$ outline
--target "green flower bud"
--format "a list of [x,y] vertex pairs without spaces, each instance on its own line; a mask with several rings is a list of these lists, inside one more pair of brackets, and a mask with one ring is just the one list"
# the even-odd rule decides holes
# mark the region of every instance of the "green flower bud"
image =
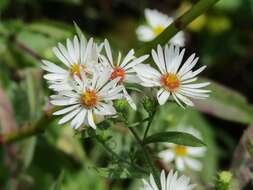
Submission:
[[126,99],[121,99],[114,101],[114,105],[115,109],[119,112],[125,112],[128,108],[129,107],[128,103]]
[[145,97],[143,101],[143,105],[145,110],[151,115],[154,113],[157,105],[157,102],[153,99],[152,99],[149,97]]
[[223,171],[218,174],[218,178],[216,184],[216,188],[214,189],[219,190],[228,190],[230,188],[232,180],[232,176],[231,172],[225,171]]

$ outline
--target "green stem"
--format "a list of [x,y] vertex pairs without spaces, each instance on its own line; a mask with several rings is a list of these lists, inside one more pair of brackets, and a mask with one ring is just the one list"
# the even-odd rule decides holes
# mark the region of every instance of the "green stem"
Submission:
[[102,140],[101,140],[97,135],[95,139],[98,141],[96,142],[99,142],[104,148],[104,149],[114,157],[120,161],[125,163],[132,167],[133,167],[141,172],[142,172],[147,174],[148,172],[144,169],[138,165],[130,162],[120,156],[116,153]]
[[54,118],[52,114],[53,111],[54,113],[54,109],[52,109],[45,112],[44,113],[42,118],[37,122],[33,125],[26,125],[22,127],[18,128],[7,133],[1,134],[0,135],[0,144],[6,144],[14,142],[36,134],[42,133],[49,124]]
[[143,123],[150,120],[149,116],[148,118],[143,119],[142,121],[133,123],[128,125],[127,127],[134,127],[138,126]]
[[148,124],[145,130],[143,138],[143,143],[147,135],[151,125],[156,112],[156,111],[153,113],[152,113],[149,119]]
[[135,128],[129,128],[129,129],[135,138],[139,145],[143,153],[147,163],[148,164],[155,179],[156,183],[159,188],[160,189],[161,189],[160,184],[160,180],[159,175],[155,167],[155,165],[149,154],[148,150],[147,149],[140,138],[137,133],[134,129]]
[[169,42],[170,39],[177,33],[184,28],[199,16],[204,13],[209,9],[216,3],[220,0],[201,0],[197,3],[189,10],[181,16],[179,17],[173,22],[157,37],[152,41],[144,44],[143,45],[145,48],[138,50],[136,54],[138,55],[142,55],[146,53],[149,53],[151,49],[155,47],[158,44],[163,45]]

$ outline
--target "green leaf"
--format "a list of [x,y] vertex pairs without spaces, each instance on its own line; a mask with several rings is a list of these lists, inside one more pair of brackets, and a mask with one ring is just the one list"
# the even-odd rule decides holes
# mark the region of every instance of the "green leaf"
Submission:
[[1,0],[0,3],[0,11],[1,11],[5,10],[8,6],[10,2],[9,0]]
[[190,134],[181,132],[171,131],[169,132],[165,132],[157,133],[148,137],[144,140],[144,144],[154,143],[161,142],[168,142],[177,144],[187,146],[197,147],[204,146],[206,145],[199,139]]
[[47,21],[41,21],[37,22],[34,22],[28,25],[27,28],[28,31],[33,33],[37,33],[49,36],[55,40],[62,40],[70,36],[72,32],[71,31],[71,27],[70,27],[64,23],[59,22]]
[[23,165],[24,169],[28,168],[32,162],[34,155],[36,145],[37,141],[37,139],[35,135],[34,137],[32,137],[28,138],[21,142],[20,146],[21,152],[19,153],[21,158],[23,161]]
[[210,86],[207,88],[212,91],[209,98],[204,100],[200,100],[194,101],[195,104],[197,108],[203,112],[213,115],[217,117],[231,121],[248,124],[252,122],[253,120],[253,109],[252,105],[250,105],[244,96],[233,90],[214,82],[212,82]]
[[64,175],[64,171],[63,169],[59,176],[56,182],[51,186],[50,190],[61,190],[61,188],[64,177],[65,173]]
[[143,173],[135,171],[135,170],[120,166],[117,165],[106,168],[101,168],[93,167],[90,169],[94,169],[97,173],[99,176],[107,178],[116,179],[120,179],[135,178],[139,178],[143,177]]

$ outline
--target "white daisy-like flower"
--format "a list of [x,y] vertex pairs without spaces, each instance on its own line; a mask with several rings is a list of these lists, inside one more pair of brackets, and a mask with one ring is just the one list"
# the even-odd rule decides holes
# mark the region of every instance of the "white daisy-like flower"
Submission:
[[155,63],[159,70],[155,69],[149,65],[140,64],[134,68],[142,82],[141,84],[146,87],[160,87],[160,89],[157,93],[157,98],[160,105],[164,105],[171,95],[180,106],[185,107],[181,102],[189,106],[194,106],[194,105],[190,98],[195,99],[204,99],[208,97],[210,90],[200,89],[207,86],[211,83],[207,82],[199,83],[194,83],[197,79],[197,75],[203,71],[207,66],[203,66],[198,69],[194,71],[192,70],[199,58],[195,58],[195,54],[193,54],[182,64],[183,57],[185,52],[184,48],[181,52],[178,46],[171,45],[169,48],[167,44],[164,49],[158,44],[157,51],[152,50],[152,56]]
[[98,45],[94,43],[92,38],[87,41],[83,35],[81,35],[79,40],[77,36],[74,36],[73,42],[69,39],[66,40],[66,47],[62,44],[58,42],[58,47],[54,47],[53,50],[54,53],[57,57],[64,65],[64,67],[61,67],[51,62],[46,60],[42,60],[43,64],[41,67],[49,73],[43,76],[49,83],[49,88],[58,91],[67,90],[71,89],[69,82],[75,76],[79,77],[82,72],[88,75],[91,75],[93,71],[93,67],[98,63],[98,57],[99,49]]
[[51,96],[52,100],[51,101],[52,104],[58,106],[63,106],[63,108],[53,113],[55,115],[64,115],[64,117],[59,120],[59,124],[62,124],[71,121],[70,124],[71,127],[76,129],[84,125],[88,125],[96,130],[96,125],[94,121],[94,115],[97,116],[97,115],[101,116],[114,115],[116,114],[116,110],[113,106],[112,100],[121,99],[123,95],[122,92],[122,86],[117,84],[121,78],[115,78],[114,80],[110,80],[110,71],[105,69],[103,72],[95,72],[90,80],[84,77],[86,76],[81,73],[81,78],[74,76],[75,81],[72,86],[74,89],[66,91],[61,91],[56,95]]
[[[197,159],[205,156],[206,150],[208,150],[204,147],[194,147],[179,145],[171,143],[164,143],[167,148],[167,149],[162,151],[157,155],[166,163],[170,163],[175,160],[176,168],[181,171],[182,171],[186,169],[185,165],[186,166],[191,169],[197,171],[201,171],[203,167],[202,162]],[[179,127],[176,131],[187,133],[188,133],[200,139],[202,139],[202,137],[199,131],[192,127]]]
[[[152,40],[165,30],[167,26],[169,26],[173,21],[173,17],[170,17],[156,10],[146,9],[145,8],[144,12],[147,23],[146,25],[140,25],[137,29],[136,31],[138,39],[141,41],[150,41]],[[183,31],[179,32],[170,40],[170,43],[181,46],[184,46],[185,44],[185,35]]]
[[122,61],[121,58],[121,54],[119,51],[118,59],[116,63],[114,62],[111,49],[109,42],[105,39],[104,43],[106,54],[106,58],[105,56],[101,56],[102,63],[106,68],[110,68],[111,74],[111,80],[115,79],[115,78],[119,77],[120,79],[118,84],[123,85],[123,92],[126,99],[131,107],[135,110],[136,110],[136,106],[130,95],[128,93],[124,85],[124,84],[129,83],[137,83],[141,82],[136,73],[133,67],[144,62],[149,56],[150,55],[145,55],[138,58],[135,57],[134,54],[135,53],[133,49],[128,52],[126,56]]
[[[164,169],[161,173],[160,178],[161,187],[162,189],[160,190],[192,190],[197,185],[193,184],[190,184],[190,178],[183,175],[179,177],[177,172],[174,173],[172,169],[166,177],[166,175],[164,171]],[[147,182],[144,178],[143,180],[144,186],[139,190],[159,190],[159,189],[156,183],[152,174],[150,174],[150,178]]]

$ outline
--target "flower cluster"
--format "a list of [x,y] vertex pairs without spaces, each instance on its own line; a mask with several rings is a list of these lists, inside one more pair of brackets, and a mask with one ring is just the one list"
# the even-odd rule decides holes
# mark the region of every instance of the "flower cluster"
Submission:
[[[149,55],[135,56],[135,51],[132,49],[123,57],[119,51],[117,58],[115,57],[107,39],[101,44],[96,43],[91,37],[88,41],[83,34],[78,31],[78,35],[74,36],[73,40],[67,39],[66,46],[60,43],[52,49],[61,64],[57,64],[47,60],[42,60],[43,64],[41,68],[47,72],[43,77],[47,80],[50,89],[55,93],[50,96],[50,103],[60,108],[52,114],[62,116],[58,124],[70,123],[71,128],[78,129],[84,126],[89,126],[95,129],[98,121],[110,116],[118,116],[113,101],[125,98],[132,109],[136,110],[137,106],[127,90],[128,84],[133,83],[138,85],[156,90],[157,101],[161,106],[170,100],[174,100],[182,107],[195,105],[191,99],[203,99],[208,97],[209,90],[202,89],[210,84],[206,82],[196,83],[198,74],[205,70],[205,65],[196,70],[192,70],[197,63],[198,59],[193,53],[188,59],[184,60],[185,49],[180,49],[179,45],[165,45],[165,47],[158,45],[156,49],[152,49],[151,54],[152,60],[151,65],[144,62],[148,59]],[[204,153],[204,150],[196,150],[186,147],[168,144],[169,149],[159,153],[159,156],[166,161],[171,161],[175,160],[177,167],[182,170],[184,167],[184,161],[188,165],[193,165],[196,169],[200,170],[201,166],[194,160],[188,157],[188,153],[197,156]],[[177,174],[171,171],[166,178],[164,170],[161,174],[161,184],[162,190],[191,190],[194,186],[189,184],[189,178],[182,176],[178,178]],[[159,27],[158,18],[152,16],[151,14],[159,15],[157,11],[146,10],[145,14],[150,20],[151,25],[155,27]],[[151,174],[150,182],[144,181],[144,186],[143,190],[158,190],[158,189]],[[164,16],[162,28],[168,25],[168,18]]]
[[[145,55],[138,58],[134,56],[134,50],[130,50],[123,60],[121,58],[121,54],[120,52],[116,62],[114,61],[111,48],[108,41],[106,40],[101,44],[95,43],[92,38],[87,41],[82,34],[79,37],[75,36],[73,40],[67,39],[66,42],[66,47],[59,42],[58,47],[54,47],[53,51],[59,60],[63,63],[64,67],[59,66],[47,60],[43,60],[43,69],[48,72],[44,77],[49,82],[49,88],[53,90],[55,94],[51,96],[51,104],[62,107],[63,108],[53,113],[56,115],[64,115],[59,122],[59,125],[70,121],[70,127],[77,129],[84,125],[87,125],[95,129],[96,128],[95,119],[99,117],[114,115],[117,113],[113,105],[113,100],[125,98],[133,109],[136,109],[136,105],[127,91],[125,87],[125,83],[138,83],[139,79],[134,69],[133,68],[147,59],[149,55]],[[104,49],[105,54],[101,54]]]

